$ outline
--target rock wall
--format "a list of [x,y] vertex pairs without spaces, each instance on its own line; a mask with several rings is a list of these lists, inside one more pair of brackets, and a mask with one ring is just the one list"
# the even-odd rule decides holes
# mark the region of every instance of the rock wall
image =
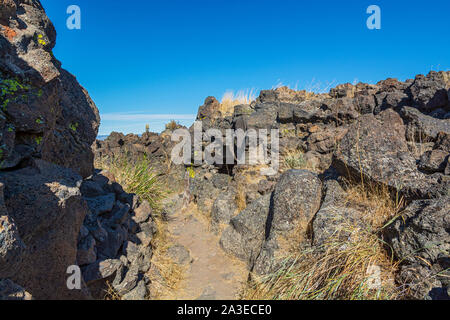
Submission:
[[120,296],[126,300],[143,300],[149,297],[150,293],[148,289],[150,280],[147,274],[152,266],[151,262],[153,254],[152,240],[157,230],[153,216],[154,212],[147,201],[140,200],[138,196],[124,192],[123,188],[115,181],[115,177],[109,172],[104,171],[96,173],[84,181],[81,187],[81,192],[89,207],[89,211],[85,219],[78,238],[77,264],[82,268],[84,278],[94,298],[103,299],[107,296],[108,285]]
[[0,7],[0,168],[0,281],[2,285],[0,296],[4,293],[7,298],[27,298],[31,295],[36,299],[83,299],[92,297],[83,282],[82,290],[68,290],[66,283],[68,266],[77,265],[77,242],[80,229],[89,210],[80,190],[82,179],[93,174],[93,154],[91,146],[97,135],[99,120],[98,111],[85,89],[80,86],[75,77],[63,69],[52,53],[56,38],[56,32],[38,0],[0,0]]

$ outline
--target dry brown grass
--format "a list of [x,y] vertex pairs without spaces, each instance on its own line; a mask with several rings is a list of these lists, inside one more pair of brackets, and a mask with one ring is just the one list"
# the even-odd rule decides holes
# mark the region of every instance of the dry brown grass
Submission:
[[106,283],[106,285],[107,287],[105,291],[105,295],[104,300],[111,301],[117,301],[122,300],[122,296],[116,291],[108,280]]
[[236,192],[235,201],[239,212],[243,211],[247,207],[246,198],[245,185],[242,183],[238,183]]
[[[379,238],[378,233],[389,220],[398,215],[403,205],[403,200],[393,197],[386,188],[380,187],[348,184],[346,201],[359,206],[358,210],[365,209],[367,225],[363,228],[350,220],[342,225],[342,231],[352,236],[344,238],[337,235],[319,247],[312,247],[306,244],[303,250],[285,257],[279,261],[281,266],[275,273],[262,277],[255,277],[242,294],[242,299],[259,300],[390,300],[401,298],[404,293],[402,288],[396,286],[393,279],[398,266],[391,255],[386,251],[384,242]],[[373,270],[379,270],[379,276],[374,277]]]
[[152,283],[152,299],[158,299],[162,296],[167,296],[172,292],[178,290],[183,279],[186,271],[184,267],[175,263],[172,259],[168,257],[167,250],[174,245],[173,241],[168,237],[167,223],[157,218],[155,221],[158,230],[152,241],[152,246],[155,248],[153,252],[152,262],[153,266],[152,267],[157,269],[158,274],[150,272],[148,275]]
[[362,207],[366,215],[365,216],[367,223],[374,230],[379,229],[394,218],[398,216],[405,204],[404,198],[400,197],[398,193],[393,193],[387,186],[368,183],[355,183],[347,182],[346,190],[347,200],[351,206]]
[[249,104],[257,98],[253,89],[252,90],[242,91],[238,91],[236,94],[232,91],[227,91],[222,98],[219,111],[221,112],[222,116],[229,116],[233,114],[235,106],[245,104]]

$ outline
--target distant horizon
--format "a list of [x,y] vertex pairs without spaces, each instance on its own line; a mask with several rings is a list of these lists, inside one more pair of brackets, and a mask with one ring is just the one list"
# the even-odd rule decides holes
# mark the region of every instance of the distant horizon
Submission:
[[[113,123],[107,127],[103,126],[99,132],[97,137],[107,137],[113,132],[123,133],[124,135],[131,134],[141,135],[146,129],[146,125],[149,125],[150,131],[159,134],[165,130],[165,125],[171,121],[175,121],[181,125],[189,128],[196,120],[196,114],[151,114],[134,112],[121,113],[115,113],[101,114],[101,121],[105,120]],[[333,88],[346,83],[335,83],[331,81],[326,84],[327,91],[322,88],[315,87],[316,90],[308,90],[308,88],[293,88],[289,85],[279,83],[271,88],[263,89],[257,91],[257,98],[262,90],[273,90],[280,87],[287,87],[292,90],[299,91],[303,90],[310,91],[314,93],[328,93]],[[398,81],[404,82],[410,79],[413,79],[421,73],[415,73],[414,75],[400,79],[395,77]],[[426,75],[430,72],[448,71],[449,70],[435,70],[431,69],[422,75]],[[368,84],[375,84],[388,78],[364,83]],[[362,82],[356,80],[351,84],[355,85]],[[130,126],[135,131],[129,131]],[[124,122],[124,121],[128,123],[124,125],[120,123]],[[110,126],[114,128],[108,131]],[[313,84],[314,80],[312,80],[310,86]],[[143,128],[140,132],[138,128]],[[136,121],[139,123],[130,123]],[[120,128],[124,128],[124,130],[120,130]],[[216,99],[220,100],[217,96]]]

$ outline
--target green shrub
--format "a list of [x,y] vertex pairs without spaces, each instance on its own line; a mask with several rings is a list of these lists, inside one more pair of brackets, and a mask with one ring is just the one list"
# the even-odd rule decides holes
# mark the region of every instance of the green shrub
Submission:
[[295,151],[297,152],[292,152],[287,155],[284,160],[286,165],[289,169],[301,169],[305,168],[307,163],[306,162],[301,151]]

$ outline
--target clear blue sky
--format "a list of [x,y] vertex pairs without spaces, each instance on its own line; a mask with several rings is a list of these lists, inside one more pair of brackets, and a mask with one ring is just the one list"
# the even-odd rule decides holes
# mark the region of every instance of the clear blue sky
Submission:
[[[269,89],[280,83],[301,89],[313,83],[323,86],[331,82],[341,83],[357,81],[374,82],[392,76],[403,80],[432,69],[448,70],[450,63],[450,1],[446,0],[388,0],[307,1],[259,0],[210,0],[154,1],[146,0],[128,1],[106,0],[41,0],[58,33],[58,39],[54,53],[63,63],[63,67],[75,74],[82,85],[87,88],[98,107],[103,118],[100,134],[107,134],[112,130],[140,133],[148,122],[154,132],[161,130],[164,122],[174,118],[185,124],[189,124],[206,97],[210,95],[220,98],[228,90]],[[82,30],[68,30],[66,26],[66,8],[73,3],[81,7]],[[381,7],[382,13],[382,30],[368,30],[366,8],[373,3]]]

